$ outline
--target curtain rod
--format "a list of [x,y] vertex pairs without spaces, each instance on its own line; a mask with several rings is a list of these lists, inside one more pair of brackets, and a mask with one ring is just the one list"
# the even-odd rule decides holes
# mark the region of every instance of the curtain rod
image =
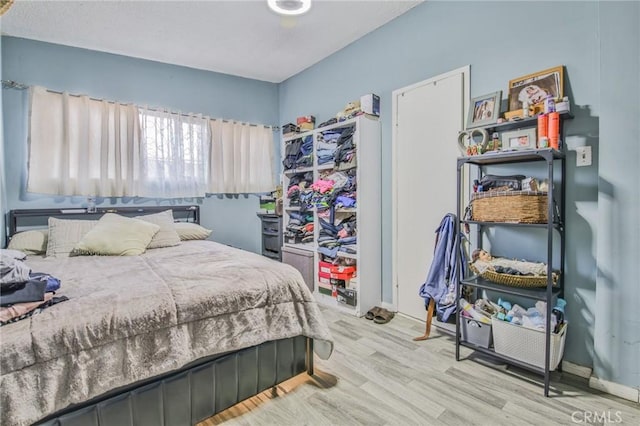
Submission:
[[[11,80],[1,80],[3,88],[7,88],[20,90],[24,90],[29,88],[30,86]],[[240,122],[233,120],[212,118],[211,120],[219,120],[223,122],[239,123],[243,124],[247,124],[254,127],[264,126],[266,128],[270,128],[274,131],[278,131],[280,130],[279,126],[267,125],[263,125],[248,123]],[[173,114],[177,114],[181,116],[188,117],[197,117],[197,114],[184,114],[186,113],[168,111],[164,109],[156,107],[149,107],[145,108],[151,111],[162,112],[167,112]],[[101,102],[105,101],[109,103],[117,103],[113,101],[97,98],[89,97],[89,99],[96,101]],[[57,91],[50,89],[46,89],[48,92],[58,94],[63,94],[63,92]],[[69,94],[69,96],[79,97],[84,95]]]

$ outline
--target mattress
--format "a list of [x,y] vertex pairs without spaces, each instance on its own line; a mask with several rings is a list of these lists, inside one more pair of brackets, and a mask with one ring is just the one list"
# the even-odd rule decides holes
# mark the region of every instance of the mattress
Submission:
[[26,425],[70,405],[82,402],[117,388],[173,371],[199,358],[249,347],[269,341],[301,335],[317,340],[316,353],[326,359],[332,350],[331,336],[323,316],[299,273],[293,268],[258,255],[208,241],[189,241],[175,247],[148,250],[144,255],[125,257],[87,256],[64,258],[47,258],[29,257],[27,262],[33,271],[48,273],[61,279],[62,286],[58,294],[68,296],[69,300],[53,306],[32,317],[0,328],[1,351],[0,356],[0,425]]

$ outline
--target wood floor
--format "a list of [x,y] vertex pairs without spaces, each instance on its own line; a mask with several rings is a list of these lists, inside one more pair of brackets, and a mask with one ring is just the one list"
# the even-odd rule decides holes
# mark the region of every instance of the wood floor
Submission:
[[640,425],[640,405],[589,389],[585,380],[568,374],[553,373],[550,398],[543,397],[542,377],[477,356],[470,350],[461,347],[461,362],[455,362],[453,337],[433,331],[428,341],[413,342],[412,338],[423,334],[424,326],[420,323],[397,315],[389,324],[379,325],[362,318],[355,318],[327,308],[324,312],[331,328],[335,342],[334,354],[326,362],[317,358],[314,377],[303,374],[202,422],[199,426],[228,425],[498,425],[512,426],[523,425],[617,424]]

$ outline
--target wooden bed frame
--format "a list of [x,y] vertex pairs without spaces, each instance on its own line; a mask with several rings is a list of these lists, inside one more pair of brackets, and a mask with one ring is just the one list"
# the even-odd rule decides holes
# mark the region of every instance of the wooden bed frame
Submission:
[[[261,392],[302,373],[313,374],[313,339],[301,335],[285,339],[267,342],[256,346],[195,360],[181,369],[113,390],[83,403],[71,406],[52,414],[37,422],[36,425],[59,426],[110,426],[133,425],[168,426],[189,424],[193,425]],[[135,216],[173,210],[176,220],[200,223],[199,205],[180,206],[125,207],[99,208],[94,212],[88,212],[83,208],[13,210],[9,212],[7,242],[20,228],[43,226],[50,217],[95,220],[105,213],[112,212],[127,216]]]

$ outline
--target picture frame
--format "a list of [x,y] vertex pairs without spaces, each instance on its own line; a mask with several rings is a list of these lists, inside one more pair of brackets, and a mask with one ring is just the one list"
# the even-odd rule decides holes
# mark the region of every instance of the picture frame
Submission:
[[497,123],[500,113],[500,106],[502,98],[502,91],[498,91],[486,95],[473,98],[470,103],[469,107],[466,130],[477,127],[491,125]]
[[[517,115],[522,116],[522,109],[523,101],[527,100],[530,107],[536,108],[543,104],[548,94],[553,95],[554,100],[558,101],[562,99],[564,95],[564,66],[560,65],[510,80],[508,87],[508,112],[510,116]],[[518,110],[521,114],[517,114]]]
[[502,150],[518,150],[535,149],[537,146],[537,139],[536,137],[537,133],[535,128],[527,128],[525,129],[521,129],[502,132],[501,136],[502,146]]

